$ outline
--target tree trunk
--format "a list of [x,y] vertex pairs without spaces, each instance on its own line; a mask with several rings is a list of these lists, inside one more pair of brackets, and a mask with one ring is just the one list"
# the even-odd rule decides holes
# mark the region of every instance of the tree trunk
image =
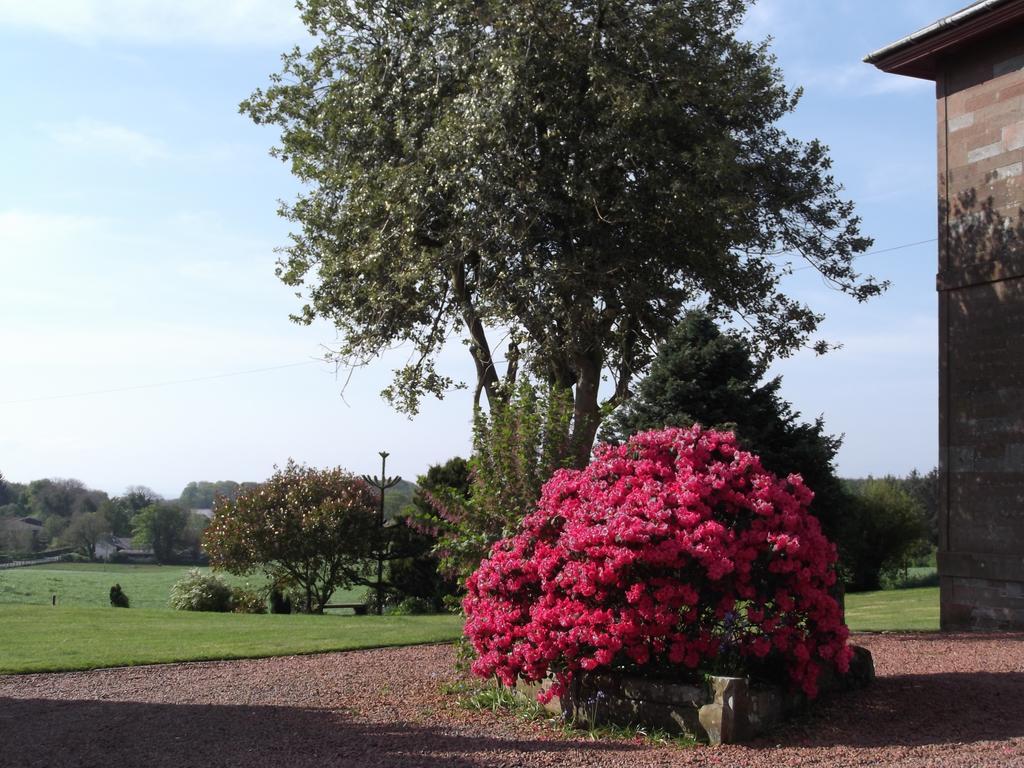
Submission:
[[600,362],[590,357],[579,360],[579,376],[575,389],[572,436],[569,448],[574,468],[583,468],[589,463],[594,442],[600,422],[600,409],[598,395],[601,370]]

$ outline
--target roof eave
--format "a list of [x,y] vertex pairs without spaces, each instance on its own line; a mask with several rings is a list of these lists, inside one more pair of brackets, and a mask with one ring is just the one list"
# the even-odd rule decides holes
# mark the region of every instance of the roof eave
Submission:
[[1010,23],[1024,20],[1024,0],[983,0],[868,55],[864,61],[886,72],[931,80],[936,80],[937,61],[943,54],[981,38]]

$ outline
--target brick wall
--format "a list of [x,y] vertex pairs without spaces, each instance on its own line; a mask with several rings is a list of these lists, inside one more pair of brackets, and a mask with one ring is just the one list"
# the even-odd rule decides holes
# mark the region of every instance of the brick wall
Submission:
[[1024,627],[1024,30],[1019,27],[957,52],[942,63],[937,81],[938,117],[940,247],[938,277],[940,329],[940,470],[942,478],[939,555],[943,629]]

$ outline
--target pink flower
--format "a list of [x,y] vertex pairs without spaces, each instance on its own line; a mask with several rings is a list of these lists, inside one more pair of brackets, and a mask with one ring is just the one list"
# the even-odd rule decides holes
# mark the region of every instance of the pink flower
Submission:
[[830,665],[844,673],[852,653],[846,645],[847,633],[828,588],[835,582],[835,547],[822,536],[817,520],[806,511],[813,496],[798,474],[781,479],[764,470],[757,457],[739,448],[733,434],[693,427],[636,434],[625,446],[598,446],[594,461],[583,471],[559,470],[544,487],[538,508],[525,517],[516,535],[498,543],[467,583],[465,631],[478,654],[473,673],[511,684],[518,678],[535,682],[554,669],[563,687],[576,670],[631,664],[669,663],[694,668],[715,657],[724,642],[746,657],[776,656],[783,661],[795,686],[814,696],[821,668]]

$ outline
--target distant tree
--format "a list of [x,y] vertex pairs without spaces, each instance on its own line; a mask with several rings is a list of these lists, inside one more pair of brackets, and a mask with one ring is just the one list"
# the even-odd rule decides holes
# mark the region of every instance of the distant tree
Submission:
[[235,499],[241,490],[250,490],[259,484],[250,482],[239,483],[234,481],[194,481],[187,484],[183,490],[179,499],[180,504],[190,509],[212,509],[218,497],[222,497],[230,501]]
[[26,554],[36,550],[36,538],[31,530],[25,526],[14,524],[9,519],[0,521],[0,552],[16,554]]
[[0,508],[15,502],[16,496],[4,476],[2,472],[0,472]]
[[70,524],[70,519],[62,516],[53,515],[46,518],[43,522],[43,529],[39,536],[43,544],[48,545],[61,541]]
[[117,536],[130,536],[132,532],[132,519],[135,513],[130,506],[122,497],[115,497],[105,501],[100,507],[99,512],[106,518],[110,525],[112,533]]
[[395,486],[387,490],[385,498],[385,519],[389,521],[402,517],[403,510],[411,503],[418,487],[413,483],[406,480],[400,480]]
[[28,486],[28,502],[32,515],[40,519],[44,519],[51,516],[70,518],[78,509],[78,502],[88,494],[88,490],[81,481],[74,479],[41,479],[30,482]]
[[734,431],[744,448],[760,456],[765,467],[780,476],[798,472],[815,495],[810,511],[818,517],[827,536],[840,544],[841,554],[846,545],[838,538],[848,499],[834,470],[834,459],[842,440],[826,433],[822,418],[807,424],[780,395],[781,376],[764,381],[767,368],[744,338],[732,332],[723,332],[707,312],[689,312],[662,345],[646,377],[640,381],[635,397],[608,418],[601,438],[620,444],[636,432],[671,426],[688,426],[694,423]]
[[381,541],[378,517],[379,496],[366,482],[339,469],[318,470],[289,461],[285,468],[279,469],[260,488],[240,493],[234,501],[222,499],[214,509],[214,516],[204,535],[204,547],[213,566],[241,576],[261,569],[276,585],[294,587],[303,595],[304,610],[320,614],[336,589],[356,584],[371,585],[368,566]]
[[163,500],[162,496],[147,486],[140,485],[128,486],[124,493],[120,498],[124,504],[130,511],[131,516],[146,508]]
[[939,473],[937,468],[933,468],[926,473],[922,474],[915,469],[903,480],[903,487],[908,493],[920,506],[925,527],[928,542],[933,546],[937,546],[939,542]]
[[181,538],[182,549],[186,551],[187,557],[193,562],[199,562],[202,557],[202,542],[203,534],[211,520],[204,515],[193,512],[189,512],[186,526]]
[[70,523],[60,537],[61,542],[82,552],[85,556],[91,559],[96,559],[96,547],[103,539],[109,537],[112,531],[109,522],[101,512],[81,512],[73,516]]
[[[817,270],[828,284],[862,301],[884,286],[855,272],[855,258],[871,244],[831,173],[826,146],[789,137],[781,123],[797,104],[766,44],[749,43],[737,34],[749,3],[741,0],[672,0],[656,3],[536,3],[460,0],[446,3],[302,0],[299,4],[314,44],[284,56],[283,71],[240,107],[256,122],[281,127],[280,155],[302,182],[300,197],[282,213],[298,226],[277,273],[306,302],[296,319],[308,323],[323,317],[339,326],[341,361],[364,362],[399,341],[415,351],[385,393],[400,409],[415,413],[423,395],[442,396],[455,383],[436,366],[448,338],[463,336],[476,370],[476,398],[485,395],[492,409],[511,394],[518,372],[526,370],[573,402],[572,439],[560,447],[577,467],[586,464],[604,410],[618,403],[684,308],[701,299],[713,303],[716,313],[744,318],[765,354],[785,354],[814,341],[820,315],[782,291],[786,265],[775,257],[786,252]],[[603,407],[599,396],[604,375],[612,382]],[[507,351],[496,347],[498,334],[510,339]]]
[[879,479],[869,478],[858,485],[854,499],[840,523],[842,529],[840,535],[848,550],[848,556],[845,562],[847,581],[851,591],[881,589],[881,574],[901,568],[926,532],[921,506],[902,486],[896,478],[886,477]]
[[145,508],[163,501],[162,497],[156,492],[146,486],[136,485],[127,487],[122,495],[105,500],[100,506],[99,510],[108,520],[115,535],[120,536],[131,536],[133,532],[133,518]]
[[184,544],[184,537],[188,521],[188,512],[180,507],[164,502],[160,502],[143,508],[133,519],[133,543],[139,547],[151,547],[158,562],[165,563],[173,562],[177,552]]

